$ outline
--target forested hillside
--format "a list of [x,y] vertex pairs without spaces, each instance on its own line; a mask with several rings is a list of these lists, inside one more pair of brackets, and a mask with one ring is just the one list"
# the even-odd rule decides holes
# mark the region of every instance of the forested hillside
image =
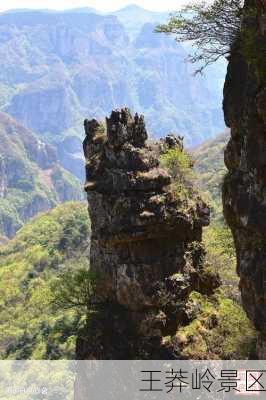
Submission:
[[229,131],[219,135],[215,138],[207,141],[193,150],[192,154],[195,161],[195,170],[197,174],[197,183],[201,191],[203,191],[206,195],[211,207],[212,219],[217,219],[221,221],[223,220],[222,211],[222,201],[221,188],[223,179],[226,173],[226,168],[224,164],[224,150],[229,138]]
[[80,200],[84,198],[80,182],[67,171],[60,166],[55,148],[46,144],[30,131],[17,122],[11,117],[4,113],[0,113],[0,235],[10,237],[14,236],[17,230],[28,220],[40,212],[45,211],[61,202],[72,200]]
[[[5,245],[0,247],[0,344],[0,359],[50,359],[75,358],[75,343],[77,331],[82,321],[84,311],[81,306],[77,308],[64,309],[64,300],[67,304],[68,296],[77,300],[82,284],[80,277],[84,271],[88,269],[88,260],[90,229],[86,204],[70,202],[59,206],[53,210],[39,216],[27,224],[17,233],[16,237]],[[65,284],[72,284],[70,293],[63,289]],[[59,309],[56,305],[59,296],[61,302]]]

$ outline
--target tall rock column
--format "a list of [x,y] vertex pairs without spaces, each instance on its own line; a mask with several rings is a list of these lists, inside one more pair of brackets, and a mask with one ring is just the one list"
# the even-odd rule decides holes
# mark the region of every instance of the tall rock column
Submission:
[[202,227],[209,224],[209,209],[196,194],[187,210],[173,194],[170,188],[171,178],[167,171],[160,167],[159,158],[162,151],[179,146],[182,150],[182,144],[178,138],[171,136],[156,144],[147,144],[147,135],[143,116],[132,117],[127,108],[120,111],[114,111],[106,121],[106,128],[95,120],[85,121],[86,138],[84,142],[84,151],[86,159],[86,184],[92,228],[90,269],[97,275],[95,294],[98,303],[95,314],[91,315],[86,328],[77,341],[77,359],[113,359],[178,358],[178,346],[164,339],[174,334],[179,326],[188,323],[189,317],[186,307],[188,296],[192,290],[208,291],[213,289],[217,282],[206,286],[202,260],[204,253],[201,244]]
[[240,276],[240,286],[244,308],[258,331],[258,357],[266,359],[266,232],[266,4],[265,0],[256,1],[247,0],[245,6],[245,13],[239,38],[232,49],[224,90],[224,110],[227,126],[231,128],[231,138],[225,151],[225,162],[229,171],[225,179],[223,187],[223,200],[225,217],[232,231],[234,237],[237,255],[237,269]]

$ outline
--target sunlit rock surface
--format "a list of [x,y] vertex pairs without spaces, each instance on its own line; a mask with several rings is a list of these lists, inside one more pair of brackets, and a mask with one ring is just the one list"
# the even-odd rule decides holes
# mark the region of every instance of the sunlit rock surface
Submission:
[[143,117],[136,114],[133,118],[127,108],[120,111],[114,111],[106,121],[106,127],[95,120],[85,121],[86,138],[84,142],[84,151],[86,159],[86,184],[92,228],[90,269],[99,276],[95,294],[98,303],[97,312],[89,318],[87,327],[77,340],[77,359],[87,359],[178,358],[179,354],[178,344],[168,340],[166,345],[164,338],[175,334],[179,326],[187,324],[190,319],[190,313],[186,303],[191,290],[197,290],[209,294],[219,283],[216,276],[208,276],[203,267],[204,251],[201,244],[202,227],[209,224],[209,209],[197,194],[191,201],[191,206],[185,209],[180,201],[172,193],[170,185],[172,179],[167,171],[160,166],[160,154],[170,147],[183,146],[181,139],[171,135],[157,143],[147,144],[147,134]]

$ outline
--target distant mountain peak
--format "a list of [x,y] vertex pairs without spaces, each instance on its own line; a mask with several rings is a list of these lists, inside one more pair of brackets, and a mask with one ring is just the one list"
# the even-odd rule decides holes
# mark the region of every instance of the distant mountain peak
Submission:
[[144,8],[134,3],[131,3],[122,8],[127,9],[142,9]]
[[[134,3],[132,3],[127,5],[126,6],[121,8],[118,10],[116,10],[120,12],[123,11],[150,11]],[[152,12],[151,10],[150,12]]]

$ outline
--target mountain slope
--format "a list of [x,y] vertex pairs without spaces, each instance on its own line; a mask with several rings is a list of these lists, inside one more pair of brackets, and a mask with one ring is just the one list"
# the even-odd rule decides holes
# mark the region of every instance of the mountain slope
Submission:
[[0,247],[0,328],[0,359],[54,359],[63,358],[67,359],[75,357],[75,339],[81,316],[74,310],[55,309],[53,305],[53,282],[57,275],[70,271],[71,275],[82,269],[88,268],[88,246],[90,230],[87,208],[85,204],[70,202],[59,206],[45,214],[40,215],[25,225],[8,244]]
[[[82,179],[82,163],[81,152],[72,146],[79,137],[79,150],[83,134],[82,124],[85,117],[104,118],[112,109],[127,106],[134,110],[146,115],[148,130],[154,136],[162,136],[171,131],[176,131],[185,135],[187,145],[197,144],[214,135],[224,127],[221,109],[221,69],[218,74],[213,73],[209,82],[208,75],[193,77],[193,68],[185,62],[186,52],[182,46],[166,35],[154,33],[154,23],[138,23],[139,32],[133,40],[128,36],[126,27],[114,15],[99,15],[83,12],[62,12],[54,13],[31,11],[27,12],[0,14],[0,108],[13,116],[28,128],[41,135],[42,138],[57,145],[62,165]],[[151,15],[148,11],[137,10],[145,15]],[[62,143],[65,139],[68,144],[67,149]]]
[[223,178],[226,172],[226,168],[224,164],[224,150],[229,138],[229,132],[227,131],[224,133],[219,135],[214,139],[205,142],[193,150],[192,154],[195,161],[195,170],[197,174],[197,182],[200,189],[208,195],[212,213],[212,217],[215,219],[223,219],[222,214],[222,200],[221,187]]
[[29,130],[25,128],[8,115],[4,113],[0,113],[0,234],[11,238],[23,223],[41,211],[45,211],[61,202],[74,199],[79,200],[83,197],[80,183],[70,173],[66,171],[59,165],[55,149],[51,146],[45,144]]

